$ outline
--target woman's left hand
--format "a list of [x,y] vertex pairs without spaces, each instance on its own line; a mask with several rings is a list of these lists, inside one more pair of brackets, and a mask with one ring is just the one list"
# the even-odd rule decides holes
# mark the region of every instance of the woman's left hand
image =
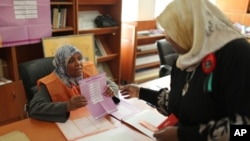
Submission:
[[156,131],[153,136],[155,137],[157,141],[178,141],[178,137],[177,132],[178,127],[174,126],[171,126],[167,127],[163,129]]
[[112,86],[111,88],[108,84],[104,93],[104,96],[111,97],[113,97],[115,94],[114,90],[112,88]]

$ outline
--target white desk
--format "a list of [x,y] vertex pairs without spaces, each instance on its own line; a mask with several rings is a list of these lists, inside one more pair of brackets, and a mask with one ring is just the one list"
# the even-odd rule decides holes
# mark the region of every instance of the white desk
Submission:
[[155,90],[160,90],[158,89],[164,88],[166,87],[170,89],[170,75],[162,77],[161,77],[150,81],[139,84],[141,87],[148,88]]

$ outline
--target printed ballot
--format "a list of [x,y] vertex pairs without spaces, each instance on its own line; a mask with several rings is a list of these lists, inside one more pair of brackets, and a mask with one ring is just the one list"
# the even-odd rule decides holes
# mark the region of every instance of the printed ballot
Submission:
[[81,91],[81,95],[83,95],[87,98],[88,102],[87,107],[91,114],[95,119],[98,119],[117,110],[117,108],[111,97],[108,97],[103,95],[107,87],[106,77],[105,73],[101,73],[101,74],[87,78],[85,78],[79,81],[80,91]]

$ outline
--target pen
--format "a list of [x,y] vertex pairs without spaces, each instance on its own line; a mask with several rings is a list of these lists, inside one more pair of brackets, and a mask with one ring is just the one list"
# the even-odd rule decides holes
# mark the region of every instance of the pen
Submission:
[[148,105],[154,108],[156,108],[156,106],[148,102],[147,103]]

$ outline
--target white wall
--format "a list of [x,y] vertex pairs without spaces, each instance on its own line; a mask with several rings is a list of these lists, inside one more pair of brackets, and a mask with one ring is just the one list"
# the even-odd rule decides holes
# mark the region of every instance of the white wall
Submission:
[[138,12],[138,16],[137,19],[140,20],[149,20],[154,19],[155,9],[155,0],[139,0]]
[[123,0],[122,3],[122,21],[130,21],[145,20],[149,20],[154,18],[155,12],[155,0]]
[[139,8],[138,4],[139,4],[138,0],[123,0],[122,3],[122,21],[136,21],[138,16],[138,6]]
[[[122,3],[122,21],[130,21],[145,20],[149,20],[153,19],[159,15],[166,6],[169,3],[174,0],[123,0]],[[213,3],[215,3],[217,1],[215,0],[209,0]]]
[[156,0],[155,7],[155,12],[154,16],[156,17],[165,9],[166,5],[167,5],[172,1],[174,0]]

